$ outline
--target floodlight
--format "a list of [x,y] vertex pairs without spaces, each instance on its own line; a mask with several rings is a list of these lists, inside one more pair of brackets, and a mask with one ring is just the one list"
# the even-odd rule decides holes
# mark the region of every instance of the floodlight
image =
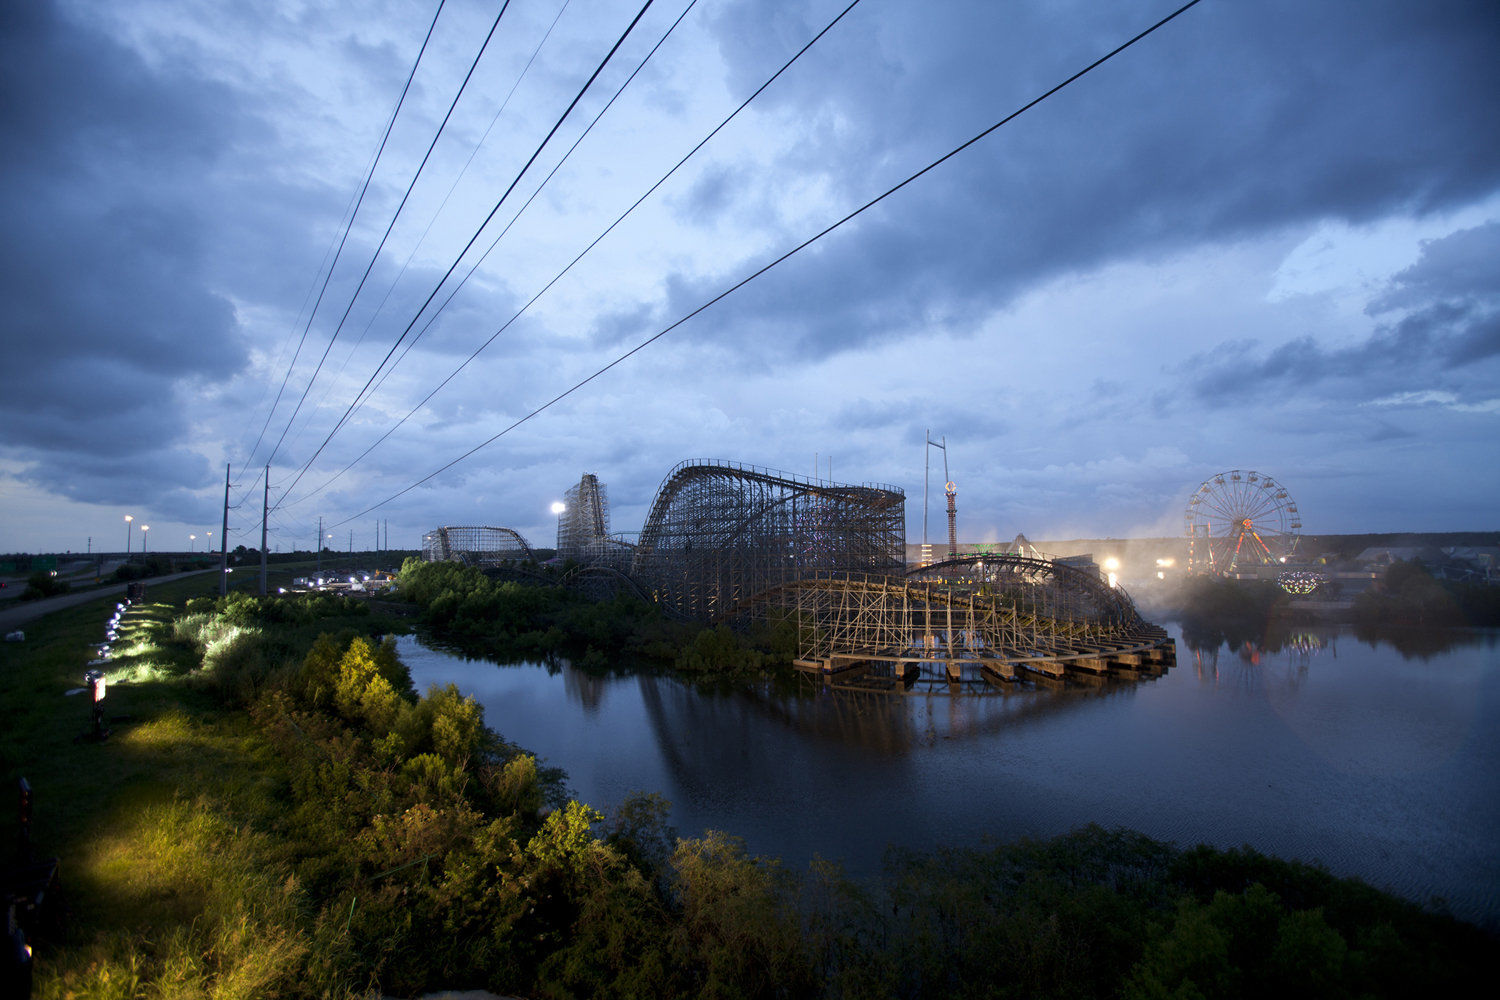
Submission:
[[85,675],[85,681],[90,694],[91,708],[91,717],[94,737],[102,737],[108,735],[107,731],[103,727],[104,718],[103,701],[106,695],[106,675],[100,670],[95,669],[88,671]]

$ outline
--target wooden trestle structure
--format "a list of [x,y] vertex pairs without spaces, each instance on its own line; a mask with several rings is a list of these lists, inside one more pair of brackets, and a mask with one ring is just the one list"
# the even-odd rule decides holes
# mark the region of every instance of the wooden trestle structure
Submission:
[[1175,645],[1164,630],[1141,619],[1127,595],[1078,567],[1017,555],[990,555],[950,561],[915,571],[905,579],[869,575],[819,574],[788,584],[765,596],[765,603],[793,616],[800,626],[798,669],[827,676],[884,664],[898,676],[925,669],[938,671],[954,682],[979,672],[1009,682],[1030,674],[1059,680],[1069,675],[1137,677],[1161,672],[1175,662]]
[[[559,554],[575,565],[566,583],[598,599],[626,590],[681,619],[713,623],[760,619],[795,623],[799,633],[798,669],[828,677],[878,669],[902,679],[924,672],[950,681],[1086,678],[1156,674],[1175,662],[1175,646],[1164,630],[1142,620],[1127,592],[1104,581],[1096,568],[1017,552],[961,557],[907,572],[904,560],[904,491],[890,485],[837,483],[723,461],[689,461],[667,473],[636,545],[609,533],[607,492],[593,474],[568,493],[568,507],[559,521]],[[427,534],[427,558],[459,559],[487,566],[531,556],[529,546],[510,529],[446,527]]]
[[667,474],[642,533],[628,574],[667,612],[686,619],[717,622],[758,618],[795,622],[799,632],[798,669],[827,676],[880,666],[900,676],[937,671],[949,680],[1091,677],[1155,674],[1175,663],[1175,646],[1164,630],[1142,620],[1127,592],[1106,582],[1096,569],[1018,553],[965,556],[908,572],[904,562],[904,492],[883,484],[839,484],[724,461],[684,462]]

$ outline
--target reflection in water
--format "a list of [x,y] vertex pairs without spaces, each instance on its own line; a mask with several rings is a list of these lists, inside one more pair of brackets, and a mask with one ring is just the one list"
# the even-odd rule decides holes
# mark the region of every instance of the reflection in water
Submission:
[[1273,642],[1244,640],[1232,652],[1232,657],[1221,663],[1220,654],[1223,647],[1190,648],[1196,677],[1199,681],[1216,686],[1222,684],[1247,694],[1263,693],[1268,691],[1295,692],[1307,678],[1312,660],[1322,654],[1337,660],[1337,633],[1302,630],[1279,636]]
[[1333,628],[1304,627],[1212,647],[1189,647],[1192,662],[1142,682],[974,685],[955,697],[943,686],[900,694],[829,690],[812,680],[715,689],[656,674],[587,672],[564,663],[503,666],[457,659],[403,638],[399,649],[420,689],[451,681],[484,704],[486,721],[509,740],[564,769],[578,797],[606,810],[633,791],[657,791],[673,803],[671,821],[686,836],[718,828],[743,836],[752,851],[780,856],[797,868],[816,855],[843,862],[856,876],[876,872],[888,844],[918,848],[1061,833],[1088,822],[1129,827],[1184,844],[1243,845],[1355,874],[1418,901],[1442,894],[1468,919],[1500,919],[1500,864],[1492,833],[1500,827],[1500,632],[1450,635],[1448,652],[1413,663],[1411,645],[1370,648]]
[[1494,629],[1471,629],[1408,627],[1354,626],[1354,637],[1373,650],[1385,644],[1395,648],[1405,659],[1427,661],[1457,649],[1473,646],[1495,649],[1497,645],[1497,635]]
[[[1317,627],[1299,623],[1273,622],[1262,628],[1231,630],[1199,622],[1182,627],[1183,640],[1195,656],[1214,653],[1223,645],[1235,650],[1248,646],[1263,652],[1278,653],[1288,650],[1312,655],[1331,645],[1336,657],[1336,641],[1342,626],[1330,625]],[[1353,629],[1354,637],[1373,650],[1386,645],[1400,653],[1404,659],[1426,659],[1474,645],[1494,649],[1497,641],[1495,629],[1396,627],[1356,625]]]
[[792,688],[763,684],[712,696],[674,679],[642,674],[636,680],[657,742],[677,769],[714,768],[721,758],[718,748],[704,746],[703,734],[722,734],[736,759],[746,750],[757,761],[773,756],[754,744],[761,740],[783,741],[790,732],[816,745],[855,749],[876,758],[899,757],[936,739],[982,739],[1056,716],[1103,698],[1133,697],[1139,682],[1087,677],[1087,683],[1074,684],[1043,678],[1052,688],[1013,684],[991,688],[974,687],[957,696],[942,692],[901,694],[834,688],[806,680]]
[[591,673],[565,665],[562,669],[565,690],[570,698],[582,707],[589,714],[598,713],[608,686],[608,679],[596,673]]
[[[1293,624],[1274,624],[1266,629],[1228,639],[1216,630],[1183,630],[1183,639],[1191,655],[1194,675],[1202,682],[1215,685],[1226,682],[1247,693],[1275,688],[1293,690],[1305,680],[1312,661],[1322,656],[1337,660],[1339,626],[1312,627]],[[1385,647],[1396,650],[1404,660],[1426,662],[1469,646],[1493,651],[1497,646],[1496,630],[1441,628],[1355,627],[1352,635],[1372,651]],[[1234,661],[1221,663],[1221,652],[1233,653]]]

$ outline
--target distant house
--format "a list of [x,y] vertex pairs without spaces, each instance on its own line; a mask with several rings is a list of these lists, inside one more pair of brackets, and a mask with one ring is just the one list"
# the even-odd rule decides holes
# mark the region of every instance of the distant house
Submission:
[[1456,578],[1482,580],[1488,582],[1500,581],[1500,546],[1456,546],[1442,549],[1451,566],[1457,573]]
[[1398,561],[1420,561],[1435,578],[1455,580],[1500,581],[1500,546],[1457,546],[1442,548],[1431,546],[1407,546],[1403,547],[1370,547],[1361,552],[1355,561],[1361,568],[1378,571]]
[[1376,569],[1387,567],[1396,562],[1418,560],[1430,567],[1445,560],[1441,550],[1434,546],[1412,546],[1396,547],[1384,546],[1372,547],[1363,550],[1354,560],[1362,568]]

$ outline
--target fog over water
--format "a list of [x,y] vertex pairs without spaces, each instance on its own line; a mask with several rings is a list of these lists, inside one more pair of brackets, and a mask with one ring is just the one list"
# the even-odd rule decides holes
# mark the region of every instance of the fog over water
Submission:
[[418,689],[451,682],[483,704],[490,727],[567,773],[574,796],[606,809],[633,791],[658,791],[673,803],[672,821],[684,837],[712,827],[743,836],[752,852],[780,857],[798,869],[816,854],[840,861],[856,876],[878,872],[885,847],[979,846],[985,839],[1056,835],[1086,823],[1127,826],[1181,844],[1243,845],[1280,856],[1318,862],[1420,902],[1443,897],[1456,915],[1496,926],[1500,913],[1500,632],[1458,633],[1448,648],[1409,657],[1388,643],[1362,643],[1346,630],[1307,631],[1281,651],[1189,650],[1179,637],[1179,664],[1160,678],[1051,691],[1024,684],[988,693],[846,694],[802,685],[709,693],[669,677],[638,675],[603,677],[560,665],[497,665],[444,652],[410,636],[399,643]]

